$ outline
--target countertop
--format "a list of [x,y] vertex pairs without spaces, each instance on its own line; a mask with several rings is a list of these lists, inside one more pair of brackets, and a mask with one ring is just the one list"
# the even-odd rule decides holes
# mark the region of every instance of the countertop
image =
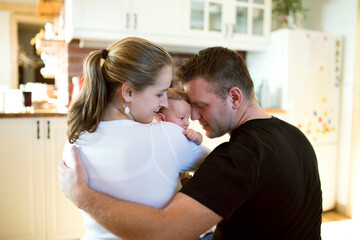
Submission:
[[67,115],[67,110],[65,109],[60,110],[58,109],[36,109],[30,112],[23,112],[11,113],[0,112],[0,118],[17,118],[40,117],[66,117]]
[[[67,109],[57,110],[59,109],[35,109],[35,110],[31,112],[27,112],[11,113],[0,112],[0,118],[4,118],[25,117],[66,117],[67,115]],[[270,114],[284,114],[285,112],[284,110],[278,109],[265,109],[266,112]]]

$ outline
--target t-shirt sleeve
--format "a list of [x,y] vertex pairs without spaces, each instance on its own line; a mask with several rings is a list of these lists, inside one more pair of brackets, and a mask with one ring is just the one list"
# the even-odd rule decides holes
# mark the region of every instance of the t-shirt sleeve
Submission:
[[63,154],[62,158],[65,162],[68,167],[73,168],[75,165],[76,164],[72,161],[71,156],[71,150],[72,144],[70,144],[67,140],[66,143],[64,145]]
[[255,156],[240,150],[231,143],[227,142],[220,145],[208,156],[194,175],[180,191],[181,192],[191,197],[204,205],[224,218],[229,219],[232,215],[251,195],[255,188],[257,172],[257,161]]
[[210,149],[202,145],[197,145],[193,142],[187,139],[185,135],[182,133],[183,129],[177,125],[172,123],[166,122],[162,122],[165,129],[167,140],[168,138],[170,148],[172,148],[173,153],[177,162],[179,166],[179,171],[193,171],[199,168],[199,167],[206,157],[210,152]]

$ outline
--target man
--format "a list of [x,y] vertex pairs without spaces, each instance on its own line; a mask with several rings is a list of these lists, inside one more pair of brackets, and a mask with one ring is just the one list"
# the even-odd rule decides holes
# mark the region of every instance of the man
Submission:
[[228,49],[220,47],[204,49],[188,60],[178,71],[177,76],[183,83],[192,106],[191,119],[199,121],[205,130],[208,137],[213,138],[229,133],[231,137],[229,141],[222,144],[213,150],[192,178],[164,209],[157,209],[112,198],[88,188],[87,175],[80,161],[78,153],[74,149],[74,157],[77,163],[75,169],[69,169],[62,161],[59,165],[59,177],[64,192],[77,206],[92,215],[98,222],[117,235],[125,239],[194,239],[215,224],[218,223],[213,239],[321,239],[320,232],[322,209],[322,196],[316,157],[312,146],[303,134],[295,127],[267,114],[257,103],[254,96],[254,87],[245,63],[239,55]]

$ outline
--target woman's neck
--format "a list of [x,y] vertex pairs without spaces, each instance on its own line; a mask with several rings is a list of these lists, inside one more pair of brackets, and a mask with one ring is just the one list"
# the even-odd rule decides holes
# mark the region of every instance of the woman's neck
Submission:
[[129,115],[125,115],[122,111],[121,106],[117,106],[112,104],[109,104],[105,109],[103,114],[102,121],[122,120],[124,119],[127,120],[134,120],[130,114]]

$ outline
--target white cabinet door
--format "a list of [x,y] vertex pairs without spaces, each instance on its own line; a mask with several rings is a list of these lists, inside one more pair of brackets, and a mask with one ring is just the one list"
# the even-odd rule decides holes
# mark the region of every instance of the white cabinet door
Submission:
[[69,0],[65,2],[65,30],[67,43],[74,39],[101,40],[105,40],[111,42],[119,39],[119,34],[130,29],[130,0]]
[[62,159],[62,154],[64,145],[67,139],[66,132],[67,127],[66,122],[67,118],[45,118],[44,121],[45,156],[46,178],[46,199],[47,215],[46,213],[47,221],[47,239],[57,240],[70,239],[78,239],[85,233],[85,229],[83,225],[83,218],[78,208],[69,200],[65,197],[59,186],[57,174],[57,165]]
[[144,0],[131,0],[131,11],[130,20],[133,31],[136,35],[140,34],[160,36],[168,36],[170,37],[176,35],[180,36],[182,29],[179,29],[183,26],[182,22],[184,17],[185,6],[183,0],[150,0],[152,1]]
[[73,3],[73,15],[75,22],[74,26],[86,30],[97,29],[105,31],[112,31],[123,30],[127,28],[129,23],[126,18],[127,13],[129,13],[129,0],[74,0]]
[[70,0],[65,2],[65,15],[66,39],[69,43],[73,38],[84,40],[82,43],[90,45],[97,41],[109,44],[129,36],[136,36],[145,38],[154,41],[159,44],[171,44],[170,38],[174,38],[174,35],[181,36],[181,18],[183,18],[183,13],[184,5],[182,0],[154,0],[150,1],[146,0]]
[[44,166],[44,159],[42,155],[42,147],[41,128],[42,120],[31,118],[4,118],[0,120],[0,190],[1,194],[0,203],[0,239],[29,239],[38,240],[45,239],[45,214],[44,175],[45,171]]

